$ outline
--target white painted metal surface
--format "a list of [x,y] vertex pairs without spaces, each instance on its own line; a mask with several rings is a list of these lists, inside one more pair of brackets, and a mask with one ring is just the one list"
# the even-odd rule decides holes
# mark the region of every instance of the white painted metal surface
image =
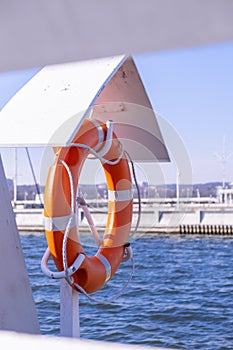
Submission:
[[11,204],[6,180],[5,177],[2,162],[0,156],[0,206],[1,210],[0,221],[0,277],[1,281],[0,294],[0,329],[31,333],[39,333],[39,323],[37,317],[36,310],[29,281],[26,267],[19,237]]
[[128,57],[117,70],[106,86],[98,97],[94,104],[92,116],[104,122],[108,120],[113,120],[114,130],[133,160],[143,162],[169,161],[169,157],[165,145],[157,120],[157,118],[154,112],[132,57]]
[[13,0],[9,1],[2,1],[0,7],[0,43],[1,51],[0,70],[10,70],[44,66],[50,64],[68,62],[99,57],[103,57],[125,53],[134,53],[161,50],[233,40],[233,31],[232,20],[233,4],[232,0],[146,0],[120,0],[116,1],[102,0],[87,0],[83,1],[65,0],[20,0]]
[[151,350],[162,349],[162,348],[146,346],[141,345],[139,346],[135,345],[119,344],[111,342],[97,341],[65,338],[63,337],[51,337],[39,335],[36,336],[30,335],[17,334],[13,332],[0,332],[0,337],[2,346],[13,349],[20,348],[22,347],[25,350],[52,350],[50,349],[62,350],[66,349],[73,350],[109,350],[111,347],[111,350]]
[[124,59],[124,55],[111,58],[79,62],[63,65],[47,66],[32,78],[9,102],[0,113],[0,120],[1,124],[0,133],[0,141],[1,145],[16,146],[45,146],[50,144],[55,145],[65,145],[72,139],[72,135],[81,123],[89,106],[106,83],[120,63]]
[[104,122],[112,119],[114,131],[134,161],[168,161],[169,157],[152,107],[132,57],[117,56],[114,57],[62,65],[48,66],[43,69],[24,86],[9,102],[0,113],[0,147],[25,146],[63,146],[70,145],[74,136],[85,118],[96,118]]
[[78,338],[80,337],[80,331],[79,308],[79,293],[72,289],[63,278],[60,282],[60,332],[61,336],[65,337]]

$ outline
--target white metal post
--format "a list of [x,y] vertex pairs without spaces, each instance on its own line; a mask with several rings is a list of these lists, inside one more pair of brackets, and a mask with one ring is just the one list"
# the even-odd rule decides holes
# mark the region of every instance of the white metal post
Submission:
[[79,293],[69,286],[65,279],[60,280],[60,332],[61,336],[65,337],[80,338],[80,333],[79,310]]
[[[64,337],[80,338],[80,330],[79,309],[79,293],[72,288],[66,281],[65,279],[61,279],[60,284],[60,335]],[[76,208],[77,222],[77,234],[79,230],[79,209],[78,204]]]

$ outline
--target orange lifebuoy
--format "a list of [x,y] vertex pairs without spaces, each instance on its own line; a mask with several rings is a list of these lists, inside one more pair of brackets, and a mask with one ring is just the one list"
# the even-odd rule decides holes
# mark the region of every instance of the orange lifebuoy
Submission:
[[[116,272],[123,258],[125,244],[128,240],[130,234],[133,208],[132,183],[128,160],[124,151],[122,154],[121,144],[113,131],[111,142],[106,154],[102,155],[106,161],[101,160],[106,179],[108,190],[108,213],[106,227],[102,242],[95,256],[90,257],[85,252],[80,242],[77,225],[74,219],[71,225],[67,242],[67,263],[70,267],[79,254],[84,254],[85,258],[78,270],[72,276],[74,282],[71,286],[76,289],[75,283],[80,286],[89,294],[99,290]],[[101,153],[106,142],[107,128],[106,124],[93,119],[89,119],[84,121],[73,140],[71,146],[56,148],[55,151],[56,155],[54,163],[49,170],[45,188],[44,203],[45,229],[48,246],[56,266],[59,271],[64,270],[62,255],[62,247],[64,234],[71,211],[71,204],[74,208],[74,213],[77,213],[76,194],[78,187],[80,174],[84,163],[91,149]],[[64,165],[65,163],[68,167],[72,176],[75,203],[71,203],[71,188],[69,176]],[[112,165],[110,161],[119,160]],[[87,147],[78,147],[78,145],[86,145]]]

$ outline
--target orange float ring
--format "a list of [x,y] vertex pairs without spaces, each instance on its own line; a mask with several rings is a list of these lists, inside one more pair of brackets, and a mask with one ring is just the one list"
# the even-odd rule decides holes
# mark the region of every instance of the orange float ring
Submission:
[[[106,178],[108,190],[108,213],[106,227],[102,242],[95,256],[90,257],[85,252],[80,242],[76,220],[72,220],[66,245],[67,265],[71,266],[79,254],[84,254],[85,258],[79,268],[72,276],[72,287],[78,291],[77,285],[81,287],[87,294],[92,293],[100,289],[116,272],[124,256],[125,245],[128,240],[130,234],[133,208],[132,183],[128,160],[117,137],[113,131],[111,144],[107,149],[107,153],[103,155],[103,150],[107,142],[107,125],[94,119],[89,119],[84,121],[73,140],[71,147],[62,147],[54,149],[56,155],[54,163],[49,170],[45,188],[44,201],[45,231],[49,249],[58,270],[63,272],[64,268],[63,263],[62,248],[65,231],[69,220],[71,216],[71,205],[74,209],[73,218],[77,217],[77,210],[76,197],[79,181],[80,174],[84,163],[91,149],[101,153],[101,162]],[[69,175],[67,171],[67,166],[72,177],[74,192],[74,203],[71,203],[71,187]]]

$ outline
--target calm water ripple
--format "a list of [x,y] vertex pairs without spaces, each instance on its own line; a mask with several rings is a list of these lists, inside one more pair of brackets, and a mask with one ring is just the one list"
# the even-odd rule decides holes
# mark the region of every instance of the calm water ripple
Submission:
[[[92,303],[81,294],[80,298],[80,315],[81,337],[91,339],[166,347],[177,349],[233,349],[233,335],[232,331],[233,323],[233,239],[228,237],[201,237],[156,236],[138,238],[133,244],[135,263],[135,273],[129,286],[122,296],[117,299],[113,304],[103,305]],[[21,240],[31,285],[41,327],[41,334],[59,335],[59,282],[51,280],[44,276],[40,269],[40,261],[46,247],[45,237],[40,235],[22,235]],[[106,298],[117,292],[126,280],[130,270],[130,265],[126,262],[120,269],[108,285],[95,295],[99,298]]]

